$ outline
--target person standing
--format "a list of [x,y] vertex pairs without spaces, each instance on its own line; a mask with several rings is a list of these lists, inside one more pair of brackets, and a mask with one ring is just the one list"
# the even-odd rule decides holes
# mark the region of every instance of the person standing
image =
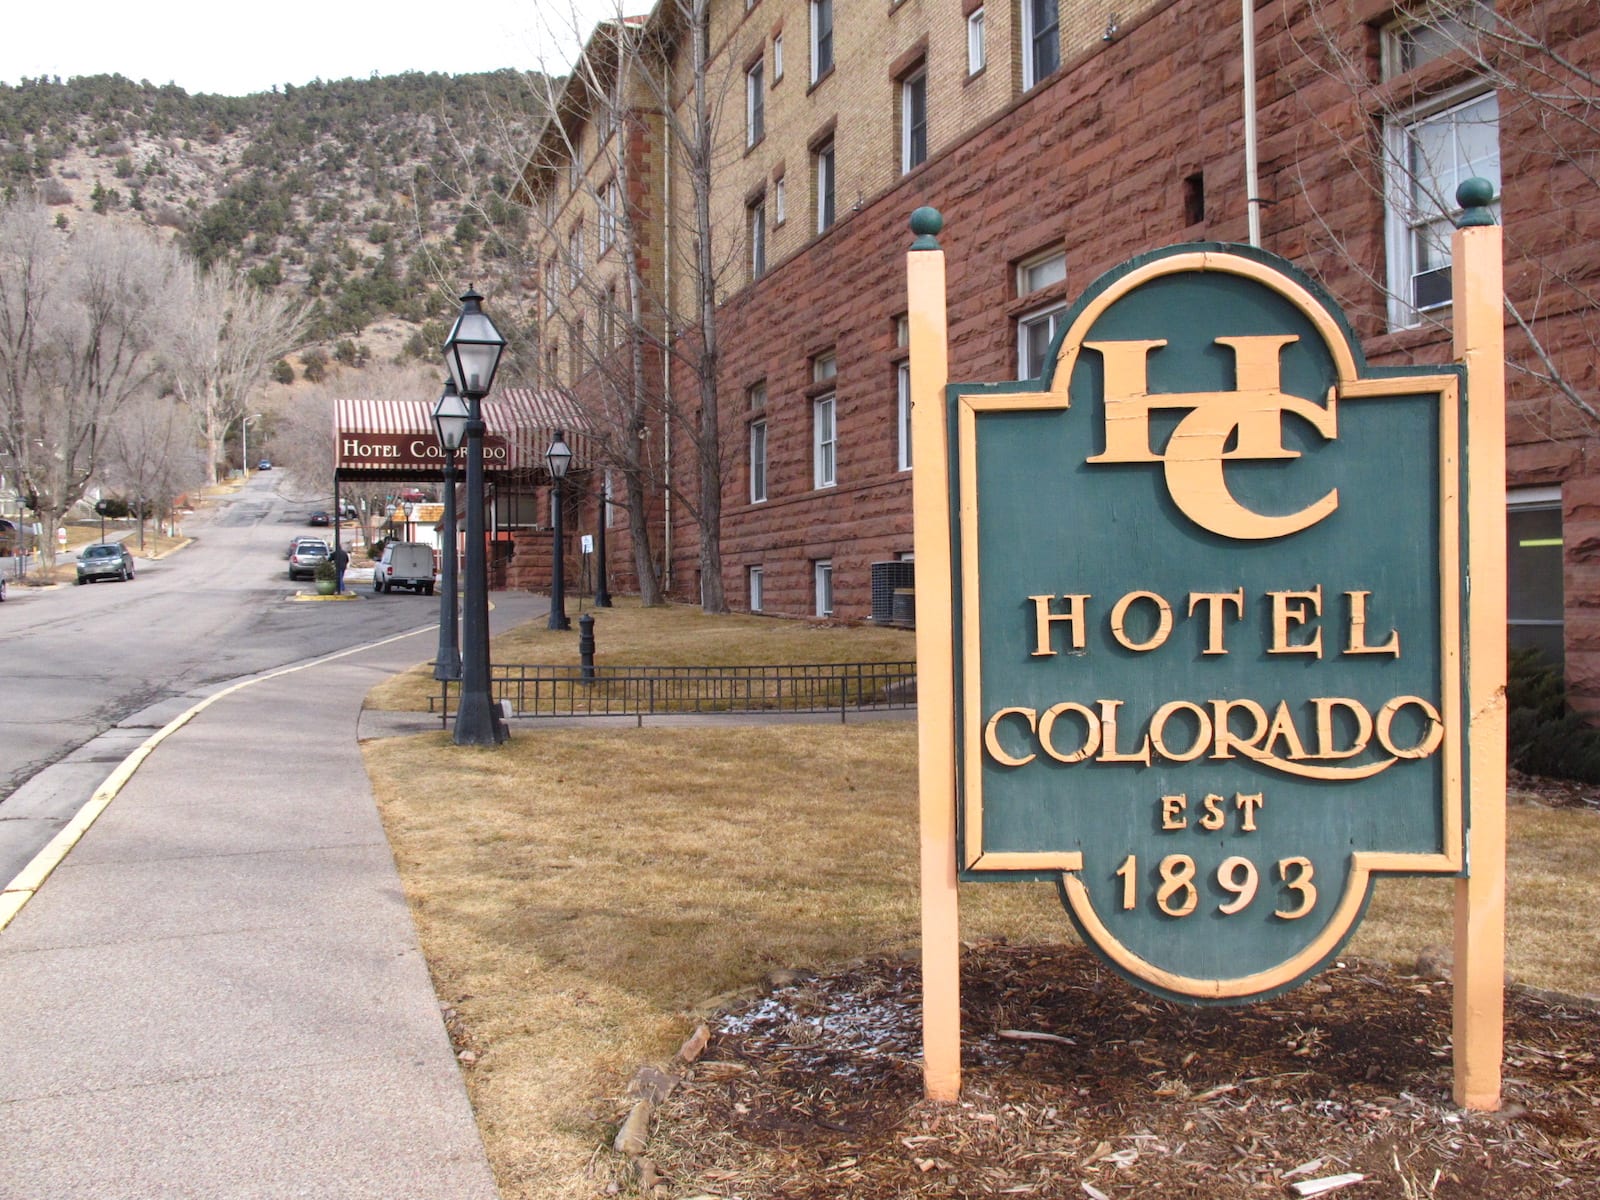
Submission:
[[331,557],[336,573],[336,584],[335,595],[342,595],[344,591],[344,576],[350,557],[348,553],[341,544],[336,544]]

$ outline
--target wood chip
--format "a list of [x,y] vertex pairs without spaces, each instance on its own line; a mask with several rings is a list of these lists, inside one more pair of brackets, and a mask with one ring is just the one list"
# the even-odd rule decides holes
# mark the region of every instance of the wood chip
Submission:
[[1310,1197],[1322,1195],[1363,1181],[1366,1177],[1359,1173],[1348,1173],[1299,1182],[1290,1185],[1290,1190],[1298,1197]]
[[1077,1045],[1073,1039],[1044,1032],[1009,1029],[999,1031],[998,1036],[1003,1039],[1018,1041],[1037,1041],[1068,1045]]

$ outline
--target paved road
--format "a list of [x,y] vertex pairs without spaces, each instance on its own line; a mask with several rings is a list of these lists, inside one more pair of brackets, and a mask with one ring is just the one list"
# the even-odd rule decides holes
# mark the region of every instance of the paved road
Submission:
[[[400,593],[379,596],[365,589],[357,602],[299,603],[290,599],[309,584],[288,582],[283,551],[294,534],[312,531],[305,522],[312,504],[295,502],[284,472],[259,474],[236,494],[195,515],[185,526],[195,545],[158,562],[136,558],[136,580],[41,590],[13,587],[0,610],[0,697],[0,881],[7,879],[65,822],[121,756],[208,686],[437,622],[437,600]],[[415,661],[430,657],[435,644],[423,636],[415,640]],[[283,748],[286,771],[293,761],[293,746]]]

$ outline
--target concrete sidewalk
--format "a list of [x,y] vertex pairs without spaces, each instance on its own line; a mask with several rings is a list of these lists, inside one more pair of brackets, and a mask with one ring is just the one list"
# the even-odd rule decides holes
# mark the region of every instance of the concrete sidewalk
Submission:
[[358,716],[365,691],[394,671],[433,656],[432,630],[258,679],[211,702],[159,745],[31,901],[0,935],[0,1198],[165,1197],[494,1198],[497,1194],[367,781],[357,740]]

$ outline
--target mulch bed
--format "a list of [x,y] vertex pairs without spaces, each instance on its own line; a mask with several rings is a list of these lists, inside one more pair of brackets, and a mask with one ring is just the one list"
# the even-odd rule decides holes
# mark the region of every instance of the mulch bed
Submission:
[[959,1105],[932,1105],[921,1098],[919,969],[902,959],[867,962],[781,988],[712,1022],[711,1040],[680,1086],[658,1108],[648,1151],[629,1185],[657,1196],[877,1200],[890,1197],[1207,1198],[1314,1195],[1307,1185],[1352,1173],[1364,1177],[1322,1194],[1357,1197],[1511,1200],[1600,1196],[1600,1017],[1592,1004],[1511,990],[1507,997],[1504,1108],[1496,1114],[1465,1113],[1451,1104],[1450,985],[1349,958],[1283,997],[1242,1008],[1188,1008],[1153,998],[1126,985],[1083,947],[988,944],[968,948],[963,959],[963,1093]]

